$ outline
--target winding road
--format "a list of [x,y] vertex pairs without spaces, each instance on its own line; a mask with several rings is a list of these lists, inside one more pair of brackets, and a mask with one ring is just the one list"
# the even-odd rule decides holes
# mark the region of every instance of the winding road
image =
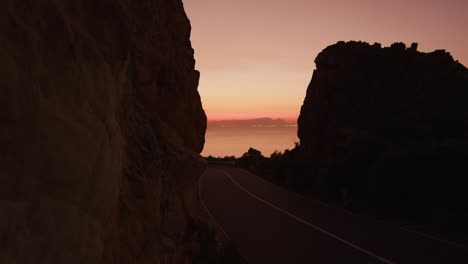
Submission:
[[360,263],[364,264],[369,263],[468,263],[468,248],[395,227],[333,207],[310,198],[287,191],[241,169],[227,166],[210,166],[200,179],[200,192],[203,205],[228,238],[235,242],[241,255],[249,264],[266,263]]

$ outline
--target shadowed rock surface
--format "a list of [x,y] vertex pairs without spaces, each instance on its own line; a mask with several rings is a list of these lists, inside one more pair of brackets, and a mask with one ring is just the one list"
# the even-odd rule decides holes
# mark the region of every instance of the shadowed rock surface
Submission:
[[197,89],[199,78],[190,41],[191,27],[180,0],[112,1],[108,0],[60,1],[10,1],[0,3],[0,62],[1,67],[0,90],[0,263],[181,263],[186,259],[195,259],[203,253],[203,217],[198,202],[196,182],[206,165],[199,155],[203,148],[206,119]]
[[324,197],[339,200],[361,199],[383,206],[395,207],[399,215],[405,207],[414,214],[414,210],[457,209],[466,213],[465,196],[468,126],[468,70],[442,49],[429,53],[417,52],[417,43],[408,48],[402,42],[383,49],[379,44],[370,45],[362,42],[339,42],[322,51],[315,60],[316,67],[303,104],[298,122],[298,135],[301,141],[301,150],[307,163],[307,176],[314,186],[318,187]]

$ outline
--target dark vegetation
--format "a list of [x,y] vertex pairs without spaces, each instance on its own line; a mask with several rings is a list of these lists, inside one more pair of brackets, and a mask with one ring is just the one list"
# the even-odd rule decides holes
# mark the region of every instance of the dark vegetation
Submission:
[[282,152],[278,151],[273,152],[269,157],[263,155],[258,149],[251,148],[240,157],[238,159],[234,156],[216,157],[210,156],[206,157],[206,160],[214,164],[218,163],[232,165],[243,168],[269,181],[297,192],[306,192],[312,189],[313,183],[310,181],[311,177],[304,177],[304,162],[300,155],[300,144],[296,142],[296,146],[292,150],[287,149]]
[[467,177],[468,173],[467,164],[468,158],[467,145],[459,146],[417,146],[402,153],[394,153],[387,156],[378,158],[368,152],[344,161],[337,162],[330,167],[331,172],[327,178],[318,178],[310,173],[310,161],[304,158],[300,144],[296,144],[295,148],[281,152],[277,151],[266,157],[258,150],[251,148],[239,158],[233,156],[219,157],[208,157],[207,161],[220,161],[246,169],[266,180],[292,191],[302,193],[334,205],[381,220],[388,221],[404,226],[417,226],[416,230],[447,239],[463,243],[468,243],[468,228],[466,224],[468,217],[466,201]]
[[238,159],[234,156],[217,157],[214,157],[210,155],[211,156],[206,157],[206,160],[210,162],[236,162],[237,160]]

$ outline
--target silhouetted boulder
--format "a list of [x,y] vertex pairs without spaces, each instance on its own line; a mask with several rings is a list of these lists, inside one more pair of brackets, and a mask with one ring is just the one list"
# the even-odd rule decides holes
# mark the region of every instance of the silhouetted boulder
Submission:
[[417,51],[418,47],[418,43],[412,43],[410,48],[408,49],[411,51]]
[[435,208],[450,204],[459,208],[464,206],[468,171],[467,141],[468,137],[468,70],[462,65],[454,60],[450,54],[442,50],[429,53],[418,52],[416,43],[407,49],[404,43],[396,43],[387,48],[360,42],[339,43],[328,47],[319,54],[315,61],[317,67],[310,82],[298,122],[298,135],[301,141],[302,155],[308,164],[304,177],[313,178],[314,186],[327,198],[341,200],[344,193],[351,192],[356,199],[371,200],[400,208],[406,206]]
[[244,153],[242,157],[251,158],[255,158],[253,159],[263,157],[261,151],[257,150],[253,148],[249,148],[249,150],[245,153]]

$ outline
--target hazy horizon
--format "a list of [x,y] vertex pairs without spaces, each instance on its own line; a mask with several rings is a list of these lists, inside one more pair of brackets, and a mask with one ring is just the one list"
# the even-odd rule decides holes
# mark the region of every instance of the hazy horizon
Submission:
[[220,119],[208,119],[207,122],[210,123],[228,122],[243,121],[258,121],[262,120],[277,121],[282,121],[291,124],[296,124],[297,126],[297,118],[292,119],[280,118],[276,118],[263,116],[263,117],[250,118],[246,118]]
[[234,156],[239,157],[251,147],[261,151],[263,155],[270,156],[275,150],[283,152],[286,149],[292,149],[299,140],[297,136],[297,126],[226,126],[208,126],[205,136],[206,140],[202,155],[206,157],[211,155],[215,157]]

